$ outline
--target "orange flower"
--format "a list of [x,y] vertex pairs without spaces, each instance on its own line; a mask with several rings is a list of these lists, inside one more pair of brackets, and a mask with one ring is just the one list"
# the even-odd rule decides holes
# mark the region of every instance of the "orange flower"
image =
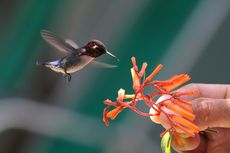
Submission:
[[[118,92],[117,102],[115,102],[115,103],[109,100],[105,100],[104,103],[111,106],[115,106],[115,108],[113,110],[109,111],[108,110],[109,107],[105,108],[103,116],[103,119],[106,125],[108,126],[109,124],[108,120],[109,118],[113,120],[114,120],[119,113],[126,107],[124,106],[123,106],[120,104],[122,101],[123,103],[123,101],[125,97],[125,90],[121,89]],[[121,102],[119,103],[118,102]]]
[[151,81],[156,74],[163,68],[163,64],[162,66],[161,64],[157,66],[154,70],[155,71],[151,71],[153,72],[146,78],[145,83],[147,83],[151,82]]
[[134,91],[137,91],[140,87],[141,83],[140,85],[140,80],[138,74],[136,74],[136,71],[135,73],[134,68],[131,68],[131,74],[133,82],[133,87]]
[[106,117],[111,119],[114,120],[119,113],[124,109],[122,106],[119,106],[115,108],[114,109],[107,113]]
[[185,83],[191,79],[189,75],[185,74],[180,74],[182,75],[178,75],[174,76],[168,80],[166,80],[170,83],[168,85],[164,85],[162,86],[165,90],[169,92],[170,91],[180,86]]
[[[143,80],[144,75],[147,67],[147,63],[143,63],[142,67],[140,71],[138,71],[138,66],[136,65],[136,61],[135,57],[131,57],[132,64],[131,73],[133,84],[133,94],[125,94],[125,89],[120,89],[118,92],[118,96],[115,102],[109,100],[105,100],[104,103],[107,107],[104,110],[103,120],[108,127],[109,124],[108,119],[114,120],[118,115],[122,111],[127,108],[132,110],[140,115],[145,116],[151,117],[155,121],[162,124],[167,129],[160,135],[163,136],[166,132],[170,131],[179,143],[183,143],[179,133],[177,133],[181,131],[188,136],[193,136],[200,131],[199,127],[192,123],[195,117],[191,108],[192,104],[179,98],[182,96],[187,95],[193,95],[197,93],[196,91],[184,92],[170,92],[174,89],[180,86],[190,80],[190,75],[184,74],[176,75],[165,81],[153,80],[156,74],[161,70],[163,66],[159,64],[146,79]],[[143,102],[149,107],[153,110],[152,113],[147,113],[143,112],[137,108],[136,103],[139,102]],[[168,95],[169,98],[157,103],[156,104],[154,100],[157,96]],[[163,115],[166,121],[167,126],[160,122],[160,116]],[[147,86],[151,86],[154,88],[148,93],[144,92]],[[116,107],[111,110],[109,111],[110,107]]]

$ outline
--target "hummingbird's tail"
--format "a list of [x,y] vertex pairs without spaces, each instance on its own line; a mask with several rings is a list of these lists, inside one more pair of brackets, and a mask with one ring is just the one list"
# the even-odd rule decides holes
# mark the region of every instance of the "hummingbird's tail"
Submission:
[[44,61],[46,62],[42,61],[36,61],[36,65],[41,66],[41,65],[44,66],[48,67],[52,66],[56,66],[55,67],[59,65],[60,64],[60,60],[57,60],[53,61]]
[[39,66],[44,65],[42,66],[46,65],[46,62],[36,61],[36,65]]

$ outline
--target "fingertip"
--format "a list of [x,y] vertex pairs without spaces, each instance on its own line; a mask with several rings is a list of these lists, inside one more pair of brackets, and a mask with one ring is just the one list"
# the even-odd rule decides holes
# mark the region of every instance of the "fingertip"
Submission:
[[[159,114],[160,115],[156,115],[150,116],[150,118],[154,123],[161,124],[164,126],[164,124],[168,124],[168,120],[166,116],[162,113]],[[170,98],[172,96],[167,95],[163,95],[156,101],[156,105],[157,104],[165,100]],[[152,108],[150,108],[149,113],[150,114],[158,114],[158,112],[154,109]],[[173,112],[164,107],[161,108],[165,110],[163,111],[165,111],[170,114],[173,114]],[[167,125],[165,128],[168,127]]]
[[[154,116],[150,116],[150,119],[155,123],[160,124],[161,123],[160,120],[159,115],[152,115]],[[152,108],[150,108],[149,114],[157,114],[156,110],[155,110]]]
[[196,136],[187,138],[183,138],[184,145],[183,143],[183,145],[179,145],[174,137],[172,139],[172,148],[178,152],[195,153],[201,153],[205,152],[206,148],[206,144],[205,137],[203,135],[197,134]]

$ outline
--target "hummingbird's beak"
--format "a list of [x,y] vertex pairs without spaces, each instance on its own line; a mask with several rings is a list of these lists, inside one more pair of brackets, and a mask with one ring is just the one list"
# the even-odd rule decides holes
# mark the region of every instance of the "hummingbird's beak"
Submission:
[[111,56],[117,59],[118,62],[120,60],[114,55],[108,51],[106,49],[106,53]]

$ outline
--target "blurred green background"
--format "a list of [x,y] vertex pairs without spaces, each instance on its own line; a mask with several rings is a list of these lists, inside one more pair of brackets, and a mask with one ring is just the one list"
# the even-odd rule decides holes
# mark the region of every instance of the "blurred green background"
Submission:
[[[118,89],[122,87],[131,93],[131,78],[129,70],[131,66],[130,57],[135,56],[140,66],[143,61],[149,62],[147,72],[151,72],[159,62],[165,66],[156,79],[164,79],[178,73],[188,73],[193,77],[191,82],[214,83],[229,83],[230,73],[229,69],[230,45],[229,41],[230,35],[230,0],[112,0],[70,0],[66,1],[56,0],[0,0],[0,122],[0,153],[7,153],[119,153],[161,153],[159,133],[164,130],[158,125],[154,124],[147,118],[141,117],[130,111],[126,111],[107,127],[102,123],[103,100],[116,98]],[[66,83],[65,79],[60,75],[52,72],[45,68],[36,66],[36,60],[47,60],[60,58],[62,55],[43,41],[40,35],[40,29],[47,29],[64,38],[71,38],[81,46],[91,39],[101,40],[111,52],[118,56],[120,60],[116,69],[108,69],[87,67],[74,74],[70,83]],[[112,64],[117,62],[109,56],[105,56],[99,59]]]

